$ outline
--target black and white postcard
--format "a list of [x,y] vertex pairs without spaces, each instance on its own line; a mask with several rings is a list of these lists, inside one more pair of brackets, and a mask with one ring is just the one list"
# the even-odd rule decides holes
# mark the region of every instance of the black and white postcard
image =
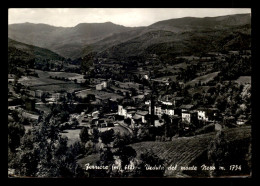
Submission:
[[8,178],[224,178],[252,178],[252,136],[251,79],[252,73],[251,50],[251,8],[8,8]]

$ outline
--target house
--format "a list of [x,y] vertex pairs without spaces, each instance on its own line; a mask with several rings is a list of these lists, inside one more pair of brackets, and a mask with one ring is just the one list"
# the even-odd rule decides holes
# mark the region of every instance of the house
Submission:
[[199,108],[197,109],[198,115],[198,120],[204,121],[208,122],[206,121],[212,121],[216,120],[219,113],[217,108]]
[[134,124],[138,124],[142,123],[142,116],[137,114],[135,114],[132,118],[131,122],[132,124],[132,128],[134,128]]
[[[162,115],[162,111],[161,106],[154,106],[154,115],[161,116]],[[150,110],[151,110],[151,109],[150,108]]]
[[106,81],[102,81],[101,83],[96,85],[96,90],[102,90],[108,87],[108,82]]
[[163,78],[159,79],[150,79],[154,82],[157,82],[160,86],[164,86],[167,85],[168,87],[169,83],[169,78]]
[[118,105],[118,115],[122,116],[126,116],[126,111],[127,113],[126,109],[124,109],[122,105]]
[[140,110],[136,112],[135,115],[137,118],[141,118],[142,123],[147,123],[147,121],[148,111],[140,111]]
[[237,120],[236,123],[238,125],[243,125],[247,122],[246,117],[245,115],[240,115]]
[[93,84],[99,84],[107,80],[100,78],[90,78],[90,83]]
[[144,74],[143,77],[144,79],[148,80],[149,79],[149,75],[148,74]]
[[65,95],[60,93],[54,93],[53,95],[52,93],[52,98],[56,101],[57,101],[61,98],[66,96]]
[[173,99],[171,95],[168,95],[164,96],[158,99],[158,102],[159,100],[162,104],[167,105],[173,105]]
[[194,105],[182,105],[180,106],[181,112],[185,112],[189,111],[194,108]]
[[197,116],[198,118],[197,113],[196,111],[184,111],[186,112],[182,112],[182,122],[193,123],[196,121],[197,121]]
[[8,74],[8,84],[10,81],[10,83],[14,82],[15,77],[14,74]]
[[[177,112],[177,107],[176,109],[173,105],[169,105],[157,104],[159,105],[155,105],[154,108],[154,115],[156,115],[160,117],[164,114],[171,116],[175,115],[177,114],[176,110]],[[149,108],[149,112],[151,115],[151,108]]]
[[157,100],[159,101],[163,104],[165,105],[169,105],[180,106],[181,105],[184,98],[182,97],[175,97],[172,95],[168,95],[164,96]]
[[164,121],[157,116],[154,116],[154,125],[155,127],[159,127],[163,125],[164,125]]
[[126,118],[130,118],[131,119],[135,113],[136,112],[136,108],[134,107],[132,107],[128,106],[124,108],[122,105],[118,105],[118,115],[123,116],[124,116],[125,120]]
[[93,112],[92,112],[91,116],[94,118],[98,118],[100,113],[99,111],[95,111]]
[[170,119],[172,124],[178,125],[179,121],[182,119],[181,116],[173,115],[174,116],[170,116],[169,119]]
[[133,119],[131,118],[135,115],[136,111],[133,110],[129,111],[127,109],[126,118],[128,118]]
[[232,125],[236,123],[235,118],[234,116],[224,116],[223,121],[224,125]]
[[174,97],[173,100],[173,105],[176,107],[178,107],[183,103],[184,97]]
[[162,105],[161,110],[163,115],[164,114],[171,116],[175,115],[175,107],[172,105]]
[[132,82],[117,82],[120,88],[127,89],[133,88],[137,90],[138,90],[143,86],[141,84]]
[[40,90],[36,90],[35,93],[35,97],[40,98],[41,98],[44,93],[44,92]]

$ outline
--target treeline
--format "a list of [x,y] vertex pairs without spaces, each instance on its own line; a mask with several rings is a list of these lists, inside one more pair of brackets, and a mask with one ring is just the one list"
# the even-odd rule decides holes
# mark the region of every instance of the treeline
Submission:
[[214,80],[218,81],[231,80],[235,80],[239,78],[241,76],[251,76],[252,74],[252,66],[251,57],[243,57],[240,55],[232,55],[229,57],[227,57],[225,62],[221,63],[215,63],[213,68],[220,72],[216,78]]

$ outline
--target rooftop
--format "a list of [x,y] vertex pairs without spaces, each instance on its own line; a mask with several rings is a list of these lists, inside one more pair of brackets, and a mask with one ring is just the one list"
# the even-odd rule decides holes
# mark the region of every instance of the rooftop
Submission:
[[190,109],[194,107],[194,105],[181,105],[180,108],[183,109]]
[[143,116],[147,115],[148,113],[148,111],[137,111],[136,114]]

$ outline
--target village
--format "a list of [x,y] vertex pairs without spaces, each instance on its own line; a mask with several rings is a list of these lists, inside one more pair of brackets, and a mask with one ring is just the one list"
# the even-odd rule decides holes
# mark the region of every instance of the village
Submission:
[[[70,144],[79,139],[80,129],[86,127],[90,136],[95,128],[102,132],[112,129],[122,135],[134,136],[141,130],[148,130],[147,136],[139,140],[149,140],[170,141],[183,136],[191,136],[219,130],[226,127],[231,128],[250,124],[251,110],[246,102],[250,100],[251,76],[241,76],[237,79],[231,81],[218,79],[221,70],[220,66],[224,66],[229,59],[243,60],[252,58],[250,51],[231,51],[225,54],[214,52],[208,53],[205,57],[185,56],[175,58],[172,64],[163,65],[159,63],[156,55],[149,56],[145,62],[132,61],[131,65],[124,61],[120,62],[102,58],[96,58],[91,66],[85,74],[61,71],[57,72],[55,68],[46,71],[20,68],[22,72],[29,71],[20,78],[13,74],[8,74],[8,99],[9,121],[14,121],[14,113],[25,120],[24,125],[27,130],[34,126],[42,116],[51,112],[51,105],[67,104],[74,105],[74,108],[60,124],[60,132],[69,138]],[[236,98],[238,107],[228,110],[228,102],[222,103],[221,96],[226,92],[233,91],[231,87],[236,87],[238,93],[234,92],[235,98],[229,97],[231,104]]]

